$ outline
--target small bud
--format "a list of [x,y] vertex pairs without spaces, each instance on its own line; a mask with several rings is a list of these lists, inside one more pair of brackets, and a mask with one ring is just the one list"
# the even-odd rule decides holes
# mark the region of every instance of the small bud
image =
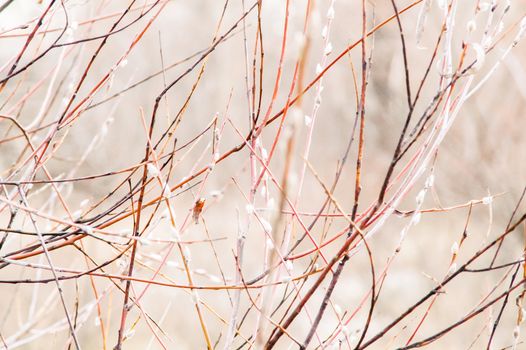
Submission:
[[127,268],[128,264],[126,260],[127,259],[121,258],[116,261],[116,263],[117,265],[120,270],[125,270]]
[[129,331],[128,329],[124,335],[124,339],[128,340],[132,338],[135,334],[135,330],[133,329],[129,329]]
[[459,251],[459,244],[455,241],[451,247],[451,252],[453,255],[457,255]]
[[337,315],[341,315],[342,311],[342,310],[339,304],[334,304],[334,309]]
[[263,160],[267,160],[268,158],[268,153],[266,149],[265,148],[261,148],[261,156]]
[[475,51],[476,55],[476,61],[473,66],[472,69],[476,71],[480,70],[484,64],[486,53],[482,45],[475,43],[471,45]]
[[434,179],[435,179],[433,174],[430,174],[428,178],[426,179],[425,186],[427,188],[431,188],[434,184]]
[[331,54],[333,49],[332,43],[328,42],[324,50],[324,55],[327,56]]
[[147,166],[147,175],[150,177],[155,177],[159,175],[160,174],[159,170],[154,164],[150,163],[148,163]]
[[210,275],[208,276],[210,280],[210,281],[216,283],[220,283],[222,281],[218,276],[214,275]]
[[322,30],[321,35],[323,39],[326,39],[328,33],[328,29],[327,25],[325,25]]
[[172,260],[169,260],[166,262],[167,266],[173,267],[177,267],[175,268],[179,267],[179,264],[176,262]]
[[514,339],[518,339],[520,335],[520,326],[517,325],[514,329],[513,332],[513,337]]
[[416,225],[420,222],[421,218],[421,213],[418,211],[414,213],[412,217],[411,222],[412,225]]
[[151,241],[149,239],[145,238],[142,238],[142,237],[138,239],[139,243],[142,245],[147,246],[151,245]]
[[91,226],[87,225],[82,225],[81,228],[82,231],[88,235],[93,235],[93,228]]
[[467,28],[468,33],[471,33],[475,31],[477,27],[476,24],[477,23],[473,20],[472,20],[468,21],[468,22],[466,26],[466,30]]
[[150,258],[157,261],[161,261],[162,260],[162,256],[158,254],[152,253],[151,255],[150,253]]
[[493,199],[493,197],[491,196],[487,196],[482,199],[482,203],[485,205],[490,205],[492,203]]
[[281,280],[282,283],[287,283],[291,281],[292,279],[292,277],[288,275],[287,276],[283,276]]
[[132,231],[129,229],[124,229],[117,233],[118,236],[128,238],[132,235]]
[[290,108],[290,112],[289,113],[291,114],[293,122],[296,123],[297,123],[301,120],[302,116],[302,112],[301,109],[294,106]]
[[210,195],[211,197],[216,199],[221,197],[222,195],[222,191],[218,190],[212,190],[210,193]]
[[490,8],[491,7],[489,3],[487,2],[480,2],[478,6],[478,9],[482,12],[488,11]]
[[192,261],[191,257],[191,253],[189,248],[186,244],[183,249],[183,256],[186,262],[186,263],[190,263]]
[[165,198],[170,198],[172,195],[172,193],[169,186],[167,185],[165,185],[163,189],[162,197],[163,196]]
[[347,337],[349,337],[351,332],[350,331],[348,327],[343,326],[342,329],[342,333]]
[[501,33],[503,31],[504,27],[504,23],[502,21],[498,24],[497,29],[497,33]]
[[166,219],[170,217],[170,212],[168,208],[165,208],[162,212],[159,218],[161,220],[162,220]]
[[318,93],[316,96],[314,103],[316,107],[319,107],[321,105],[322,99],[320,94]]
[[327,19],[331,20],[334,19],[335,15],[335,11],[333,6],[331,5],[328,10],[327,15]]
[[271,224],[266,220],[265,219],[261,219],[261,223],[263,227],[264,230],[269,233],[272,232],[272,228],[273,229]]
[[418,194],[416,198],[416,202],[419,207],[423,202],[425,198],[425,194],[426,194],[425,190],[421,190]]

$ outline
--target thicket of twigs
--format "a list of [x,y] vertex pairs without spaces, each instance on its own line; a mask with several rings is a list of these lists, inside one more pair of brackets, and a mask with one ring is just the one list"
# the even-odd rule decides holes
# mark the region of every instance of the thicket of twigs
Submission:
[[166,349],[296,349],[523,348],[525,277],[524,255],[526,167],[523,115],[526,97],[525,53],[519,42],[526,33],[526,4],[520,0],[419,0],[147,1],[2,0],[0,7],[0,153],[0,343],[3,348]]

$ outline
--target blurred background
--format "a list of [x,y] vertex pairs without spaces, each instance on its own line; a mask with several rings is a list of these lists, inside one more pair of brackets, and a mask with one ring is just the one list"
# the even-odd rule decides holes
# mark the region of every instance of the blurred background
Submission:
[[[104,239],[89,237],[49,252],[58,275],[70,276],[116,258],[97,272],[127,276],[131,259],[136,262],[129,294],[135,302],[121,328],[125,280],[86,275],[61,281],[65,302],[83,349],[111,349],[117,344],[119,329],[124,332],[123,349],[206,349],[205,329],[214,348],[261,348],[288,307],[297,304],[294,289],[304,296],[316,277],[316,272],[305,282],[290,279],[324,267],[323,259],[313,253],[283,265],[250,290],[221,288],[248,282],[263,274],[275,259],[274,245],[291,248],[320,210],[325,214],[309,228],[318,244],[338,235],[349,225],[334,204],[324,206],[328,196],[320,182],[331,188],[351,138],[353,143],[332,196],[345,213],[353,212],[358,134],[355,128],[360,90],[362,57],[360,44],[336,61],[317,83],[289,110],[280,130],[280,118],[266,127],[259,137],[256,152],[264,160],[276,143],[268,169],[255,192],[253,170],[264,171],[243,141],[251,127],[251,115],[261,91],[261,123],[271,104],[270,117],[285,108],[293,80],[292,97],[307,85],[334,59],[362,36],[362,2],[347,0],[320,0],[262,1],[260,14],[250,1],[75,1],[2,1],[0,9],[1,111],[0,167],[3,186],[0,220],[4,239],[0,252],[3,259],[20,256],[26,247],[40,244],[37,236],[20,234],[12,230],[36,232],[34,221],[41,232],[68,232],[86,224],[84,231]],[[526,107],[526,45],[519,40],[526,11],[525,1],[395,1],[398,11],[415,4],[400,16],[413,98],[426,73],[410,130],[441,90],[443,57],[450,56],[453,70],[477,59],[476,68],[465,73],[452,90],[454,122],[427,164],[396,203],[395,212],[367,239],[377,277],[385,273],[365,340],[370,339],[440,283],[451,271],[451,264],[462,265],[480,249],[504,232],[516,208],[515,220],[524,214],[524,203],[516,207],[526,182]],[[399,27],[394,17],[365,41],[368,63],[361,191],[358,214],[375,205],[407,115],[406,75]],[[45,256],[40,254],[1,267],[0,335],[5,349],[66,348],[72,341],[56,283]],[[436,334],[520,281],[523,267],[513,281],[516,265],[482,273],[463,273],[368,348],[391,350]],[[353,250],[309,348],[355,348],[366,322],[370,300],[371,274],[369,256],[363,245]],[[501,316],[502,299],[425,348],[486,349],[495,319],[501,319],[490,348],[524,347],[517,331],[517,288],[507,302]],[[102,224],[136,209],[139,190],[129,199],[130,186],[141,183],[150,122],[157,100],[159,104],[150,142],[162,145],[148,159],[158,158],[157,167],[169,160],[158,178],[151,168],[148,176],[154,179],[144,192],[145,204],[163,195],[163,181],[173,188],[191,176],[193,180],[171,192],[169,201],[145,207],[142,219],[144,231],[132,259],[130,237],[135,221],[130,215],[102,228]],[[292,339],[305,340],[331,280],[325,279],[276,348],[297,348]],[[503,240],[495,265],[522,260],[524,245],[524,224]],[[365,2],[368,31],[394,14],[392,1]],[[24,206],[13,181],[44,180],[23,188],[34,214],[21,207],[13,220],[13,205]],[[346,239],[343,234],[320,250],[330,260]],[[302,220],[295,220],[289,203],[280,208],[282,179],[288,179],[285,192]],[[394,170],[397,176],[423,145],[420,139]],[[289,19],[278,90],[273,101],[284,36],[285,14]],[[495,253],[495,248],[471,265],[474,269],[487,267]],[[422,188],[426,191],[419,223],[413,214]],[[50,145],[42,155],[45,166],[36,166],[34,156],[47,141]],[[314,247],[306,238],[290,254],[297,255]],[[194,285],[215,287],[191,292],[186,288],[190,272]],[[217,158],[240,144],[245,148],[216,163]],[[430,62],[445,20],[447,24],[434,60]],[[303,64],[299,79],[293,79],[298,58]],[[432,121],[444,117],[445,104],[440,105]],[[37,151],[33,152],[21,130],[11,120],[18,122]],[[401,181],[394,183],[385,200],[394,196]],[[196,200],[205,199],[203,212],[196,212]],[[45,180],[87,178],[50,184]],[[239,333],[232,340],[232,319]],[[168,285],[146,284],[151,279]],[[24,280],[43,280],[47,283],[28,283]],[[302,33],[308,8],[307,31]]]

